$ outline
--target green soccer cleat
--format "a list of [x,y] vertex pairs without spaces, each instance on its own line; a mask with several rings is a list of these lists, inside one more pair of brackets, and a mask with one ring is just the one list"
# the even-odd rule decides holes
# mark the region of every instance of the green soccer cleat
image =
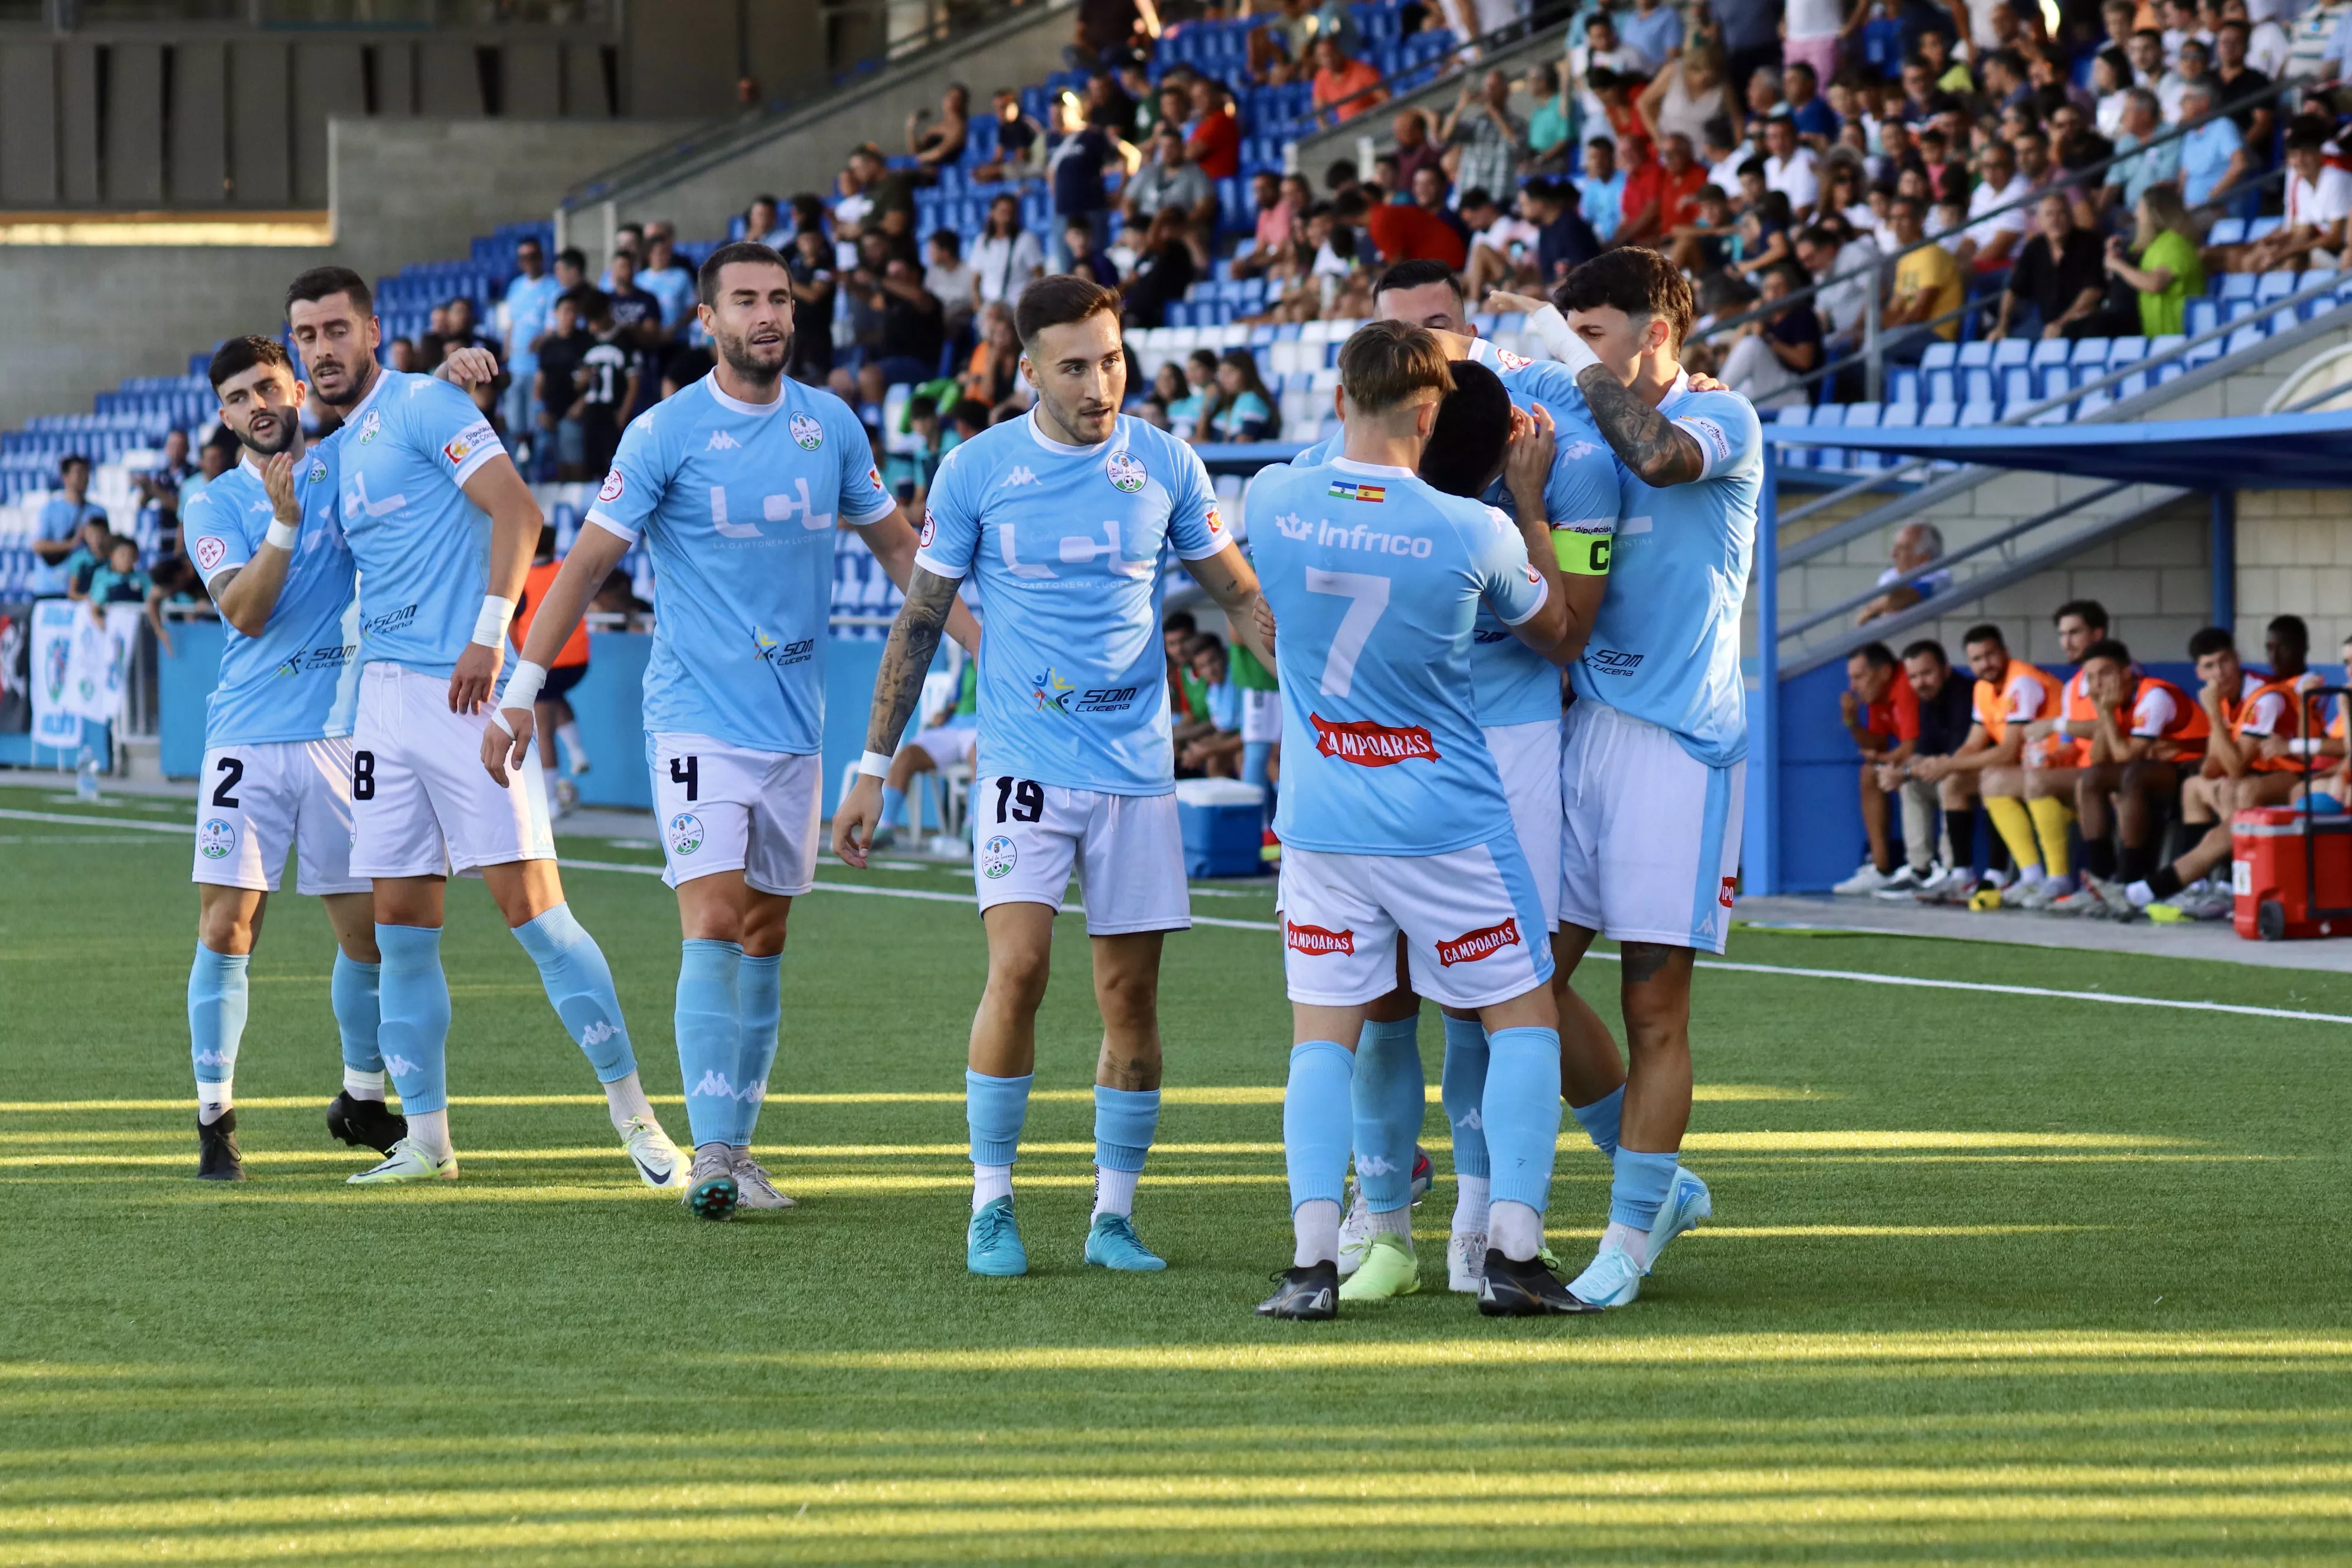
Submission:
[[673,1189],[685,1184],[688,1162],[658,1123],[648,1117],[633,1117],[623,1133],[624,1146],[640,1180],[655,1189]]
[[967,1268],[971,1274],[987,1277],[1019,1277],[1028,1273],[1028,1260],[1017,1227],[1010,1196],[995,1198],[972,1214],[968,1231]]
[[349,1184],[402,1184],[437,1181],[453,1182],[458,1179],[458,1166],[454,1152],[437,1161],[412,1139],[404,1137],[396,1142],[386,1158],[379,1164],[346,1178]]
[[1136,1234],[1130,1216],[1107,1213],[1095,1215],[1086,1242],[1084,1255],[1086,1263],[1118,1271],[1157,1271],[1166,1269],[1166,1261],[1144,1246]]
[[1416,1260],[1410,1238],[1384,1232],[1373,1237],[1359,1268],[1341,1284],[1338,1299],[1349,1302],[1387,1300],[1416,1293],[1420,1288]]
[[698,1218],[716,1222],[731,1220],[741,1194],[733,1170],[734,1155],[730,1147],[719,1142],[698,1147],[680,1203]]
[[1642,1271],[1645,1277],[1654,1270],[1664,1248],[1675,1238],[1712,1215],[1711,1194],[1703,1180],[1678,1166],[1667,1198],[1659,1210],[1647,1242],[1647,1264]]

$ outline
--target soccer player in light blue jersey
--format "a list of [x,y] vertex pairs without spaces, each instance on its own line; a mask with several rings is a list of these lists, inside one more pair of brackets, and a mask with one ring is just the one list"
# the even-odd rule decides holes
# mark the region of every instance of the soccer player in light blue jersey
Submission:
[[[855,527],[894,580],[904,586],[917,549],[914,531],[875,473],[863,426],[837,396],[783,376],[795,321],[791,278],[781,258],[764,244],[737,241],[712,252],[698,275],[698,315],[718,353],[715,370],[631,422],[575,544],[547,590],[480,755],[499,784],[524,769],[540,683],[592,598],[634,542],[645,538],[661,586],[654,644],[644,683],[644,715],[669,883],[677,891],[684,939],[674,1022],[696,1154],[681,1202],[706,1220],[793,1205],[750,1153],[779,1039],[781,962],[793,900],[813,888],[821,805],[824,683],[837,521]],[[978,631],[959,605],[950,629],[970,646]]]
[[974,579],[987,634],[981,651],[974,832],[976,884],[990,951],[990,975],[970,1037],[966,1084],[975,1181],[966,1264],[976,1275],[1023,1275],[1028,1261],[1013,1216],[1011,1177],[1032,1084],[1035,1014],[1046,986],[1053,921],[1074,864],[1080,876],[1104,1036],[1096,1078],[1097,1197],[1084,1254],[1088,1263],[1127,1271],[1163,1268],[1131,1224],[1135,1187],[1159,1121],[1161,1064],[1156,988],[1163,934],[1189,926],[1159,613],[1163,554],[1171,552],[1234,622],[1236,636],[1255,640],[1256,579],[1217,515],[1214,494],[1198,454],[1165,433],[1119,414],[1127,378],[1117,295],[1083,279],[1061,275],[1030,283],[1016,304],[1022,374],[1037,395],[1034,409],[953,448],[931,487],[913,579],[883,654],[859,783],[834,818],[835,852],[861,867],[881,814],[880,784],[919,696],[961,582]]
[[[1552,654],[1569,632],[1568,607],[1528,552],[1551,546],[1542,516],[1514,521],[1475,500],[1443,493],[1416,475],[1453,378],[1442,346],[1424,328],[1376,321],[1351,336],[1340,353],[1343,455],[1328,465],[1264,473],[1252,498],[1255,553],[1278,630],[1276,667],[1285,704],[1283,789],[1276,827],[1285,846],[1280,899],[1294,1034],[1284,1121],[1295,1237],[1294,1262],[1259,1313],[1304,1320],[1336,1316],[1340,1202],[1350,1144],[1354,1051],[1369,1005],[1392,991],[1401,942],[1415,992],[1478,1015],[1489,1034],[1491,1059],[1479,1112],[1496,1175],[1479,1310],[1492,1316],[1589,1311],[1538,1259],[1559,1122],[1559,1048],[1542,907],[1475,705],[1470,658],[1481,604],[1538,653]],[[1528,488],[1549,463],[1539,447]]]
[[187,548],[226,623],[218,683],[207,705],[193,876],[199,888],[198,943],[188,984],[188,1016],[199,1103],[199,1177],[242,1181],[232,1086],[247,1011],[247,965],[290,848],[299,855],[298,892],[320,898],[338,945],[330,995],[343,1045],[344,1087],[328,1111],[329,1129],[346,1142],[388,1152],[407,1129],[386,1107],[377,1016],[378,965],[369,880],[350,871],[352,721],[359,666],[353,563],[338,521],[338,490],[330,447],[307,448],[299,418],[305,391],[283,346],[257,335],[228,340],[208,367],[222,421],[242,445],[241,461],[185,503],[181,521]]
[[1677,1163],[1692,1100],[1688,992],[1696,952],[1722,952],[1738,879],[1747,735],[1738,642],[1765,462],[1759,421],[1748,401],[1727,390],[1694,390],[1676,356],[1695,313],[1688,282],[1656,251],[1626,247],[1579,267],[1558,291],[1557,303],[1496,301],[1533,310],[1531,326],[1571,373],[1622,467],[1622,495],[1608,588],[1582,658],[1570,671],[1574,692],[1560,766],[1566,826],[1558,967],[1570,973],[1599,932],[1618,942],[1630,1063],[1620,1095],[1591,1098],[1622,1063],[1605,1025],[1570,992],[1563,1002],[1569,1073],[1586,1077],[1578,1116],[1596,1142],[1616,1143],[1610,1222],[1593,1262],[1570,1287],[1583,1299],[1612,1306],[1632,1302],[1668,1242],[1713,1212],[1706,1185]]
[[537,505],[492,427],[465,394],[439,379],[383,370],[375,359],[382,336],[366,284],[349,269],[321,267],[298,276],[288,291],[289,321],[315,395],[343,416],[330,446],[341,491],[341,517],[359,574],[361,678],[352,756],[352,875],[372,879],[379,974],[380,1047],[409,1124],[383,1163],[350,1179],[366,1184],[457,1179],[447,1122],[446,1057],[451,1009],[439,954],[446,878],[454,871],[477,870],[539,972],[549,1000],[605,1087],[613,1124],[641,1180],[664,1188],[684,1181],[684,1163],[646,1099],[606,960],[563,901],[541,769],[522,770],[501,789],[479,767],[481,738],[510,619],[543,521]]

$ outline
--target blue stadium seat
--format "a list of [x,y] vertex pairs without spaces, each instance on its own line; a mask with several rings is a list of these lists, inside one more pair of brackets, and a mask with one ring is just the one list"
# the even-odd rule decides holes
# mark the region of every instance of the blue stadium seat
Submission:
[[2277,230],[2283,223],[2283,217],[2276,215],[2252,219],[2245,227],[2245,238],[2249,241],[2257,240],[2267,237]]
[[[1880,403],[1862,402],[1845,405],[1843,426],[1850,429],[1875,429],[1881,426],[1883,410]],[[1888,460],[1885,455],[1874,451],[1845,449],[1843,468],[1873,470],[1884,467]]]
[[1919,424],[1921,411],[1916,405],[1908,404],[1889,405],[1883,412],[1879,426],[1884,429],[1916,427]]
[[1958,406],[1949,400],[1938,400],[1928,405],[1919,418],[1919,426],[1924,428],[1951,427],[1958,422]]
[[1991,370],[1972,368],[1963,372],[1961,401],[1964,405],[1992,402],[1995,396],[1995,381]]
[[1889,407],[1915,405],[1919,402],[1920,373],[1913,367],[1897,366],[1890,369],[1886,380],[1885,396]]
[[2252,296],[2256,300],[2266,302],[2284,299],[2296,291],[2297,275],[2291,271],[2273,271],[2259,275]]
[[2033,341],[2012,337],[2006,338],[1993,347],[1990,366],[1997,371],[2004,371],[2010,368],[2027,364],[2034,345]]
[[2107,363],[2112,339],[2087,337],[2074,341],[2070,363],[2078,368],[2103,366]]
[[2074,344],[2066,339],[2046,339],[2038,341],[2032,344],[2028,364],[2038,372],[2052,367],[2069,363],[2073,358]]
[[1960,408],[1958,424],[1962,426],[1988,426],[1996,423],[2000,416],[1999,406],[1990,400],[1971,399]]
[[1949,368],[1926,370],[1923,376],[1925,400],[1928,403],[1956,403],[1958,399],[1957,387],[1957,372]]
[[[1786,428],[1809,426],[1815,410],[1810,405],[1801,404],[1779,410],[1774,423],[1780,427]],[[1789,446],[1779,449],[1780,461],[1788,467],[1812,467],[1817,455],[1816,449],[1809,446]]]
[[2200,299],[2189,301],[2185,319],[2186,335],[2194,337],[2213,331],[2221,322],[2220,306],[2214,300]]
[[2035,374],[2028,365],[2012,365],[2000,372],[2000,401],[2005,408],[2012,410],[2020,409],[2038,401],[2035,395]]
[[[2251,299],[2254,296],[2259,279],[2256,275],[2242,273],[2227,273],[2215,279],[2216,286],[2210,290],[2212,297],[2224,300],[2242,299]],[[2264,273],[2263,278],[2272,276]]]
[[1986,341],[1979,340],[1958,345],[1957,364],[1963,369],[1989,367],[1992,362],[1993,344]]

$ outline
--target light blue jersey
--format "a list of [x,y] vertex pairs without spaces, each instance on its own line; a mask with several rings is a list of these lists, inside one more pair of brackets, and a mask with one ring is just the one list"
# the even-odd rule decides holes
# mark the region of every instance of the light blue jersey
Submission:
[[643,684],[646,731],[707,734],[751,750],[810,756],[821,751],[825,663],[836,520],[861,527],[889,515],[896,507],[872,467],[866,435],[856,416],[836,395],[784,378],[776,402],[755,405],[730,397],[709,374],[633,421],[586,521],[631,542],[645,534],[661,590],[651,655]]
[[1746,710],[1740,663],[1741,616],[1757,527],[1764,458],[1759,422],[1749,401],[1729,391],[1693,392],[1685,374],[1669,390],[1658,410],[1698,442],[1706,463],[1701,477],[1686,484],[1654,489],[1621,467],[1621,506],[1607,588],[1583,658],[1570,671],[1579,699],[1598,701],[1672,731],[1690,756],[1710,766],[1727,766],[1747,755]]
[[1324,466],[1267,468],[1253,494],[1255,567],[1277,624],[1277,672],[1285,709],[1277,835],[1286,846],[1339,854],[1427,857],[1485,843],[1509,829],[1510,815],[1495,762],[1481,732],[1472,670],[1475,624],[1483,602],[1516,626],[1541,610],[1548,594],[1511,520],[1482,502],[1441,493],[1407,470],[1340,460]]
[[1160,795],[1174,789],[1165,656],[1159,623],[1163,550],[1187,562],[1212,558],[1231,544],[1205,468],[1196,452],[1167,433],[1122,416],[1106,443],[1075,447],[1047,439],[1033,414],[988,429],[948,453],[929,493],[918,563],[943,578],[976,578],[985,634],[980,656],[979,752],[991,773],[1113,795]]
[[360,574],[361,661],[395,663],[421,673],[446,677],[471,639],[487,590],[490,524],[460,489],[484,464],[505,452],[500,438],[467,393],[433,376],[386,371],[328,442],[340,481],[342,523]]
[[[224,642],[217,685],[206,708],[205,749],[347,736],[352,732],[359,661],[353,558],[341,527],[333,456],[327,446],[315,446],[301,458],[296,483],[304,516],[284,585],[259,637],[247,637],[224,620]],[[249,454],[180,507],[185,548],[209,586],[224,574],[247,564],[265,540],[274,512],[255,458]]]

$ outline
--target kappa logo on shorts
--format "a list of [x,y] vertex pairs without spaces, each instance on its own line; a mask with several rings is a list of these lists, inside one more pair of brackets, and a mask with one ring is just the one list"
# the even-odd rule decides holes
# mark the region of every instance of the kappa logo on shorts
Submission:
[[1017,864],[1017,847],[1010,837],[1000,835],[990,838],[982,845],[979,858],[979,869],[983,877],[992,880],[1001,879],[1011,872]]
[[1737,877],[1724,877],[1721,880],[1719,901],[1722,908],[1730,909],[1734,907],[1737,884]]
[[823,444],[823,428],[814,418],[805,414],[794,414],[789,423],[790,434],[797,445],[807,450],[817,450]]
[[197,847],[200,854],[208,859],[220,860],[232,854],[236,842],[236,829],[232,824],[223,819],[207,819],[198,830]]
[[1355,936],[1352,928],[1334,931],[1309,924],[1286,921],[1286,947],[1309,955],[1338,954],[1353,955],[1355,952]]
[[1521,944],[1520,934],[1514,916],[1496,925],[1472,931],[1454,939],[1438,941],[1434,947],[1442,966],[1448,967],[1457,963],[1480,961],[1507,947]]
[[1440,757],[1429,728],[1419,726],[1389,727],[1370,721],[1330,721],[1310,711],[1309,718],[1317,731],[1317,749],[1319,754],[1364,767],[1383,767],[1412,760],[1437,761]]
[[672,817],[667,826],[668,839],[673,852],[680,856],[690,856],[702,847],[705,837],[705,827],[696,814],[681,813]]

